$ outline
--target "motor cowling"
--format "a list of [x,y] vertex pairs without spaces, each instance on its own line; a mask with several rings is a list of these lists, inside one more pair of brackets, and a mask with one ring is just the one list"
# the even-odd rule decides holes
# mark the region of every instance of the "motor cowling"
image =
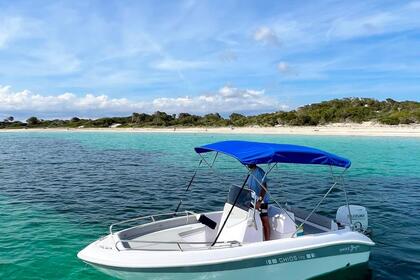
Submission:
[[[357,205],[345,205],[338,208],[336,215],[336,220],[339,225],[346,226],[351,226],[355,230],[359,231],[364,232],[368,231],[368,217],[367,210],[365,207]],[[348,212],[350,207],[350,213]],[[351,213],[351,219],[349,218]]]

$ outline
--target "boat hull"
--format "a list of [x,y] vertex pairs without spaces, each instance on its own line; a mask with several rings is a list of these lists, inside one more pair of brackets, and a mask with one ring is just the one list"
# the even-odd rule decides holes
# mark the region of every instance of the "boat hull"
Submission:
[[277,277],[280,279],[306,279],[318,276],[352,266],[368,262],[370,253],[370,246],[361,244],[342,244],[319,248],[255,258],[209,265],[200,265],[181,267],[141,268],[132,268],[113,267],[90,263],[99,270],[107,274],[120,279],[229,279],[254,280],[258,277]]

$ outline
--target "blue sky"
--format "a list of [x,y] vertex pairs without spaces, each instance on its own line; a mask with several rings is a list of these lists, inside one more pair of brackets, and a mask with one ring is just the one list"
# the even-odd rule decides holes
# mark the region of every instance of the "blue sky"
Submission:
[[12,115],[22,118],[35,115],[46,118],[79,116],[90,117],[130,114],[135,111],[151,112],[159,110],[175,113],[184,111],[202,114],[216,111],[226,114],[234,111],[248,114],[281,110],[289,110],[301,105],[342,97],[371,97],[379,99],[392,98],[399,100],[420,100],[420,1],[170,1],[0,1],[0,116]]

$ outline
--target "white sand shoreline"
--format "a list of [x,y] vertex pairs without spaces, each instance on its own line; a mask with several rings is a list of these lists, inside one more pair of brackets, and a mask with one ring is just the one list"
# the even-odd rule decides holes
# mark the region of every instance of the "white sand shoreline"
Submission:
[[215,128],[195,127],[190,128],[186,127],[148,128],[60,128],[43,128],[21,129],[0,129],[0,132],[17,132],[21,133],[30,132],[114,132],[137,133],[190,133],[223,134],[262,134],[285,135],[335,136],[369,136],[392,137],[420,137],[420,125],[402,125],[394,126],[365,123],[363,124],[334,124],[323,126],[305,126],[301,127],[293,126],[265,127],[219,127]]

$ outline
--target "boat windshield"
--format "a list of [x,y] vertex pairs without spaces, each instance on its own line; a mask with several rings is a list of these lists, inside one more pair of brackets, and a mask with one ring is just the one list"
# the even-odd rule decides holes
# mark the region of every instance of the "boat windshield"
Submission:
[[246,211],[250,210],[249,209],[254,207],[253,205],[255,198],[255,194],[252,190],[243,188],[242,191],[241,191],[241,187],[236,186],[232,186],[229,191],[227,201],[229,204],[233,205],[237,196],[239,192],[241,192],[240,194],[236,202],[235,206],[240,208]]

